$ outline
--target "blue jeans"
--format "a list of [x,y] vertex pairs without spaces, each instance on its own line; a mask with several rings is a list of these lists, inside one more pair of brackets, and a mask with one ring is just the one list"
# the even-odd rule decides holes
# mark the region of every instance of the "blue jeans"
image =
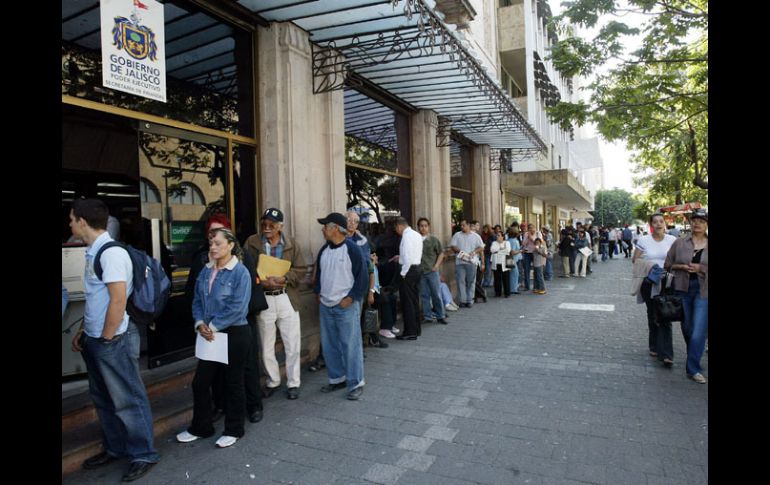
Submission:
[[472,304],[475,292],[475,284],[477,268],[476,265],[457,263],[456,266],[456,281],[457,283],[460,303]]
[[83,334],[81,342],[82,353],[88,372],[90,392],[101,424],[104,450],[110,455],[116,457],[129,457],[132,462],[159,462],[159,455],[153,444],[153,421],[149,402],[144,385],[138,372],[138,365],[132,353],[131,344],[126,333],[115,336],[110,342]]
[[509,274],[510,282],[510,289],[511,293],[515,294],[519,293],[518,289],[519,285],[519,274],[518,261],[517,264],[510,268]]
[[482,286],[492,286],[493,282],[493,269],[491,263],[491,254],[485,254],[484,259],[485,257],[485,268],[484,277],[482,282]]
[[601,260],[605,262],[608,258],[608,248],[609,244],[607,243],[600,243]]
[[523,270],[524,276],[523,274],[524,285],[526,290],[531,290],[530,279],[530,272],[533,266],[533,254],[529,253],[524,253],[522,261],[523,263]]
[[548,257],[550,258],[546,258],[546,262],[544,272],[544,276],[545,280],[551,280],[553,276],[553,261],[552,257]]
[[[436,314],[438,318],[445,318],[445,312],[440,293],[440,280],[438,272],[430,271],[432,272],[423,272],[420,282],[420,290],[422,305],[422,311],[424,319],[428,320],[432,320],[432,314]],[[431,303],[433,308],[431,309]]]
[[362,340],[360,325],[361,301],[354,301],[348,308],[342,308],[339,304],[333,307],[329,307],[319,304],[321,339],[324,359],[327,369],[330,384],[336,384],[346,382],[348,391],[364,385],[364,376]]
[[681,329],[687,345],[687,354],[686,371],[688,375],[692,375],[703,372],[700,363],[704,351],[708,328],[708,298],[700,298],[700,292],[699,281],[696,279],[690,279],[689,288],[687,292],[676,292],[683,297],[684,320],[681,324]]
[[539,290],[545,290],[545,286],[543,274],[543,266],[535,267],[534,270],[535,279],[534,284],[534,289]]

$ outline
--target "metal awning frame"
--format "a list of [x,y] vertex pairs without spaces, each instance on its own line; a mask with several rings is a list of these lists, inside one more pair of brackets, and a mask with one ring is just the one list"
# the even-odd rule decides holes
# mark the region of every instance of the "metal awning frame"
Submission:
[[[547,152],[547,147],[512,102],[486,72],[479,61],[475,59],[423,0],[405,0],[404,15],[407,21],[400,27],[311,41],[312,55],[313,91],[317,94],[360,85],[353,73],[377,80],[377,84],[401,97],[409,90],[424,87],[403,85],[406,80],[429,80],[440,79],[450,89],[454,83],[455,90],[450,93],[441,93],[438,99],[430,97],[430,87],[421,98],[432,108],[435,104],[442,119],[437,135],[437,146],[446,146],[448,133],[452,130],[503,134],[513,131],[522,134],[509,139],[525,143],[528,148],[518,148],[517,152],[528,152],[530,157]],[[447,94],[485,98],[488,102],[465,105],[453,103]],[[411,66],[419,66],[420,71],[410,73],[408,77],[387,71],[407,70]],[[457,72],[456,80],[436,77],[442,72]],[[416,61],[383,68],[378,66],[411,59]],[[395,9],[400,0],[391,0]],[[424,72],[421,66],[432,66]],[[406,97],[406,102],[412,102],[412,98]],[[446,103],[430,103],[442,100]]]

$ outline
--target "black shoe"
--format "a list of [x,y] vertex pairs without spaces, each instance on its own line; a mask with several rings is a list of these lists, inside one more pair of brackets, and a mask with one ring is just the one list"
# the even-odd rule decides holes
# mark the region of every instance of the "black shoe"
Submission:
[[287,397],[289,400],[293,400],[298,398],[299,396],[299,388],[297,387],[291,387],[287,389]]
[[433,320],[431,319],[424,319],[422,323],[425,324],[432,324],[433,322]]
[[258,410],[250,411],[247,413],[248,417],[248,420],[252,423],[256,423],[260,422],[263,418],[263,410],[259,409]]
[[82,468],[87,469],[95,469],[110,463],[119,459],[119,458],[109,455],[106,451],[102,451],[102,452],[87,459],[82,463]]
[[445,318],[439,318],[438,320],[437,318],[437,322],[442,324],[447,325],[448,323]]
[[320,370],[326,367],[324,361],[320,359],[319,359],[309,365],[308,370],[310,372],[315,372]]
[[371,347],[380,348],[388,348],[389,346],[390,345],[379,340],[377,341],[371,341],[370,344]]
[[487,297],[483,297],[483,302],[486,303],[487,303],[488,300]]
[[349,400],[358,400],[361,395],[363,392],[363,386],[359,386],[348,393],[347,398]]
[[126,473],[122,478],[122,482],[127,482],[135,480],[145,475],[155,464],[149,462],[137,461],[132,463],[129,469]]
[[335,391],[346,387],[346,381],[345,383],[344,381],[336,384],[328,384],[324,386],[320,389],[322,393],[327,393]]
[[416,340],[417,338],[417,336],[416,335],[408,336],[402,336],[400,335],[395,338],[398,340]]
[[265,388],[263,392],[263,396],[264,398],[268,398],[274,394],[278,389],[280,387],[265,387]]

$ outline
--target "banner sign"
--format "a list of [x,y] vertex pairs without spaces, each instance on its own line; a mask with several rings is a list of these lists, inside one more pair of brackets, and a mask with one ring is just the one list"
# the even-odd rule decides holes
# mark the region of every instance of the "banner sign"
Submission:
[[171,244],[195,243],[199,243],[201,244],[206,241],[206,236],[204,233],[203,223],[199,221],[174,221],[171,225]]
[[159,101],[166,102],[166,76],[164,22],[164,6],[154,0],[101,0],[101,34],[103,86],[116,90]]

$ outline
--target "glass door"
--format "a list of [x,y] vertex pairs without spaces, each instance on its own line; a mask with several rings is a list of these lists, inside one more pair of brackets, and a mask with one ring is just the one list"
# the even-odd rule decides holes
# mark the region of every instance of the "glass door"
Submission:
[[195,334],[192,330],[193,323],[191,310],[194,282],[188,282],[192,260],[202,252],[207,253],[207,240],[204,230],[206,219],[213,213],[231,214],[231,200],[228,189],[230,177],[227,139],[141,121],[138,132],[138,149],[140,184],[141,213],[145,226],[145,241],[150,253],[159,260],[172,281],[171,295],[163,315],[147,332],[148,366],[152,368],[194,355]]

